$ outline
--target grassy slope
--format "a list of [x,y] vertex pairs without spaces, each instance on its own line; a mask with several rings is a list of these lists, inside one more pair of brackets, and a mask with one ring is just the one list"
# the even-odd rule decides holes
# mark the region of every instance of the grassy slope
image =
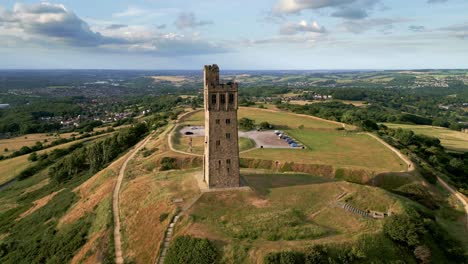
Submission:
[[[132,162],[128,164],[127,173],[122,186],[120,207],[122,225],[123,245],[124,257],[127,262],[135,261],[137,263],[154,263],[157,257],[160,244],[162,241],[165,230],[168,225],[171,218],[175,213],[177,207],[181,207],[190,202],[192,198],[198,194],[198,186],[191,174],[198,173],[192,169],[159,172],[157,160],[167,156],[184,158],[186,156],[170,151],[167,145],[167,137],[164,133],[150,140],[146,148],[155,150],[150,156],[146,157],[142,155],[138,155]],[[183,198],[183,203],[174,203],[172,199],[178,199]]]
[[343,182],[330,181],[323,178],[299,174],[246,174],[245,177],[255,192],[231,192],[207,193],[197,202],[190,212],[190,224],[184,232],[197,236],[207,237],[216,241],[222,249],[223,259],[226,263],[254,263],[268,252],[287,249],[301,249],[315,243],[343,242],[353,240],[365,233],[375,233],[380,231],[382,227],[382,221],[367,219],[350,213],[334,205],[340,195],[350,203],[357,207],[365,210],[400,211],[401,207],[397,199],[379,189]]
[[468,134],[460,132],[461,131],[456,131],[441,127],[428,126],[424,125],[415,125],[399,124],[385,123],[385,125],[391,128],[400,128],[413,130],[417,134],[422,134],[439,138],[443,146],[450,150],[461,151],[468,151]]

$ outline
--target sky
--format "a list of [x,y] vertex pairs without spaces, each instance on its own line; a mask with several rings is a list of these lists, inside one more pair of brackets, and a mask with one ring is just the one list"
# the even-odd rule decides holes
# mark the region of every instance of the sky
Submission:
[[468,68],[468,0],[131,0],[72,0],[50,1],[22,1],[0,0],[0,69],[202,69],[203,65],[217,63],[221,69],[255,70],[282,69],[405,69]]

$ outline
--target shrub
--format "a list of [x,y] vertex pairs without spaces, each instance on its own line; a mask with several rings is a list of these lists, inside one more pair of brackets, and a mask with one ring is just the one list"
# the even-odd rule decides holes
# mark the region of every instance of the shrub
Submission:
[[271,129],[274,127],[269,123],[265,121],[263,122],[261,122],[259,126],[260,129],[265,129],[263,130]]
[[316,263],[324,263],[326,262],[328,257],[327,254],[327,250],[324,246],[320,245],[315,245],[307,250],[306,253],[305,259],[305,263],[309,264]]
[[172,157],[163,157],[160,162],[161,166],[160,170],[163,171],[174,169],[176,168],[176,159]]
[[402,243],[410,247],[413,247],[419,245],[420,241],[419,233],[421,233],[422,229],[419,223],[407,215],[396,215],[391,217],[387,218],[384,224],[384,233],[390,237],[393,240],[397,242]]
[[189,236],[180,236],[175,239],[169,248],[165,259],[165,263],[170,264],[178,264],[182,263],[187,264],[205,264],[218,263],[219,255],[217,250],[213,244],[207,239],[203,238],[196,238]]
[[164,213],[159,216],[159,221],[162,222],[166,219],[168,219],[166,218],[170,215],[168,213]]
[[281,252],[273,252],[266,255],[263,262],[265,264],[301,264],[305,263],[305,254],[300,252],[290,251],[285,251]]
[[248,131],[254,129],[255,124],[254,120],[252,120],[250,119],[245,117],[240,119],[238,125],[239,123],[239,128],[242,130]]
[[28,160],[33,162],[38,160],[38,156],[36,152],[34,152],[30,154],[28,158]]
[[422,177],[429,182],[429,183],[434,184],[437,182],[437,177],[433,172],[431,169],[424,165],[419,168],[419,171]]

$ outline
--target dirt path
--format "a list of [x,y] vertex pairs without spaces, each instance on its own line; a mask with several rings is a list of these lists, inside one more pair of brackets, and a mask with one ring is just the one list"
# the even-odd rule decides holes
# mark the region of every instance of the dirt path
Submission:
[[[465,225],[468,230],[468,202],[465,196],[459,192],[457,191],[438,176],[437,177],[438,183],[451,194],[453,194],[460,202],[463,206],[465,211],[466,218],[465,221]],[[396,154],[406,163],[407,163],[408,168],[408,172],[414,171],[415,167],[411,160],[410,160],[398,150],[387,143],[375,135],[370,133],[366,133],[369,135],[373,137],[380,142],[386,146]]]
[[202,110],[197,109],[189,112],[187,112],[178,117],[176,121],[176,125],[169,131],[168,138],[168,145],[171,151],[182,154],[187,155],[193,156],[202,157],[203,155],[186,152],[178,150],[173,147],[172,141],[172,137],[177,127],[179,122],[185,117],[188,115],[193,114]]
[[133,159],[137,152],[143,148],[153,135],[153,133],[151,133],[132,150],[120,169],[116,184],[113,192],[112,201],[113,205],[112,206],[114,222],[114,233],[115,255],[115,262],[118,264],[123,264],[124,262],[122,250],[121,237],[121,233],[119,207],[119,199],[120,189],[125,173],[126,168],[129,161]]
[[377,136],[371,133],[364,133],[372,137],[378,141],[389,149],[393,152],[402,160],[407,164],[407,169],[404,171],[402,172],[409,172],[414,171],[415,167],[413,162],[407,157],[404,155],[397,149],[390,145],[386,142]]
[[465,226],[468,230],[468,203],[466,197],[462,194],[454,189],[452,187],[439,177],[437,177],[438,182],[448,191],[456,197],[462,204],[464,208],[466,216],[465,222]]

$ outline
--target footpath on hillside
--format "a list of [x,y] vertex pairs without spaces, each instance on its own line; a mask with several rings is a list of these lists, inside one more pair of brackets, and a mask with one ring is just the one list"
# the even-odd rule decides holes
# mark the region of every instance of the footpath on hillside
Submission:
[[115,256],[115,262],[118,264],[123,264],[124,262],[122,250],[121,237],[120,216],[119,199],[120,189],[125,173],[127,165],[135,156],[147,143],[153,135],[151,132],[145,139],[137,144],[135,148],[131,150],[129,155],[125,161],[120,169],[116,184],[113,192],[112,201],[113,206],[112,207],[113,211],[114,227],[114,234]]

